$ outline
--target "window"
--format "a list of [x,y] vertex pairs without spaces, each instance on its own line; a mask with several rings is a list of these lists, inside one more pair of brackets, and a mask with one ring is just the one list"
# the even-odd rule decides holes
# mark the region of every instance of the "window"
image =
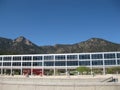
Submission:
[[44,66],[54,66],[54,62],[44,62]]
[[102,54],[92,54],[92,59],[102,59],[102,57],[103,59]]
[[67,55],[67,59],[70,60],[76,60],[77,59],[77,55]]
[[90,59],[90,55],[79,55],[79,59]]
[[21,62],[14,62],[13,61],[12,66],[21,66]]
[[119,64],[120,66],[120,60],[117,60],[117,64]]
[[105,65],[116,65],[116,60],[105,60]]
[[25,61],[30,60],[32,60],[32,57],[30,56],[23,56],[23,60]]
[[22,66],[31,66],[31,62],[22,62]]
[[3,62],[3,66],[11,66],[11,62]]
[[33,62],[33,66],[42,66],[42,62]]
[[79,61],[79,65],[81,66],[85,66],[90,65],[90,61]]
[[67,66],[78,66],[78,61],[67,61]]
[[11,59],[11,57],[3,57],[3,60],[6,61],[10,61]]
[[2,66],[2,63],[0,61],[0,66]]
[[42,56],[33,56],[33,60],[42,60]]
[[2,57],[0,57],[0,61],[2,61]]
[[44,60],[54,60],[54,56],[44,56]]
[[13,61],[20,61],[21,59],[21,57],[19,56],[15,57],[13,57]]
[[102,60],[98,60],[96,61],[92,61],[92,65],[103,65],[103,61]]
[[64,61],[55,61],[55,66],[66,66],[66,62]]
[[117,58],[120,58],[120,53],[117,53]]
[[115,58],[115,54],[104,54],[104,58],[107,59],[111,58]]
[[55,55],[55,60],[65,60],[65,55],[57,55],[56,57]]

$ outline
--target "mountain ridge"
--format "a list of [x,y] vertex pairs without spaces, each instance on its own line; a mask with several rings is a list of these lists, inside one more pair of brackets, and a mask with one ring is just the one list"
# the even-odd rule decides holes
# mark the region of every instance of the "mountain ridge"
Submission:
[[28,39],[27,39],[23,36],[21,36],[13,40],[11,39],[0,37],[0,54],[42,54],[59,53],[75,53],[96,52],[105,52],[116,51],[120,51],[120,44],[111,42],[112,41],[108,41],[104,39],[98,38],[94,38],[96,37],[92,38],[88,39],[88,40],[73,44],[58,44],[51,46],[53,45],[46,46],[48,45],[44,46],[39,46],[35,44]]

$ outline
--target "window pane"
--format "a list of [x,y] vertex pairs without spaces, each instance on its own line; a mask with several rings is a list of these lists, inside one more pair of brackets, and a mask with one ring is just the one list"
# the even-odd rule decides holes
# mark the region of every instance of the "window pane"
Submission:
[[67,66],[78,66],[78,61],[67,61]]
[[0,57],[0,62],[2,59],[2,57]]
[[0,61],[0,66],[2,66],[2,63]]
[[120,58],[120,53],[117,53],[117,58]]
[[54,60],[54,56],[44,56],[44,60]]
[[104,54],[104,58],[107,59],[111,58],[115,58],[115,54]]
[[57,55],[56,57],[55,55],[55,60],[65,60],[65,55]]
[[33,56],[33,60],[42,60],[42,56]]
[[22,66],[31,66],[31,62],[22,62]]
[[79,65],[81,66],[85,66],[90,65],[90,61],[79,61]]
[[21,59],[21,57],[13,57],[13,60],[16,61],[20,61]]
[[54,66],[54,62],[44,62],[44,66]]
[[24,56],[23,59],[24,61],[31,60],[32,60],[32,57],[30,56]]
[[120,66],[120,60],[117,60],[117,64],[119,64]]
[[92,54],[92,59],[102,59],[102,54]]
[[13,61],[12,66],[21,66],[21,62],[14,62]]
[[65,64],[66,66],[65,61],[55,61],[55,66],[65,66]]
[[67,59],[70,60],[72,60],[77,59],[77,55],[67,55]]
[[103,61],[102,60],[98,60],[96,61],[92,61],[92,65],[103,65]]
[[42,66],[42,62],[33,62],[33,66]]
[[11,57],[3,57],[3,60],[6,61],[10,61],[11,59]]
[[116,61],[114,60],[105,60],[105,65],[116,65]]
[[90,59],[90,55],[79,55],[79,59]]
[[11,66],[11,62],[3,62],[3,66]]

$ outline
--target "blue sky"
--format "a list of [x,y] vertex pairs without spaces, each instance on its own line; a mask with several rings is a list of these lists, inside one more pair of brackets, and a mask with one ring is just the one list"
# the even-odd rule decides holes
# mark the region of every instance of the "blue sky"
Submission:
[[23,36],[27,38],[37,45],[46,45],[65,44],[71,44],[87,40],[88,39],[93,37],[102,38],[113,42],[120,43],[120,0],[0,0],[0,37],[4,37],[12,39],[14,39],[20,36]]

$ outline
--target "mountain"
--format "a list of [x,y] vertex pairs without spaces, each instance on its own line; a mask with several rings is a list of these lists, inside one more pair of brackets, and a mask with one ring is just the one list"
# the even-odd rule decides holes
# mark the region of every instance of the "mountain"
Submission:
[[25,38],[26,37],[21,36],[12,41],[15,43],[13,44],[17,43],[15,44],[19,43],[23,43],[29,46],[34,46],[36,44],[34,44],[30,41]]
[[97,38],[92,38],[90,39],[89,39],[86,41],[76,44],[74,44],[74,47],[78,47],[76,48],[78,53],[80,51],[83,52],[105,52],[116,51],[120,51],[120,44],[114,43],[103,39]]
[[13,41],[12,47],[11,47],[14,52],[15,53],[22,54],[26,54],[31,53],[29,54],[39,53],[40,52],[39,48],[40,49],[39,47],[24,37],[22,36],[19,37],[14,40]]
[[11,49],[12,44],[13,44],[11,39],[8,39],[0,37],[0,54],[9,54],[11,50],[10,47]]
[[66,44],[68,45],[61,44],[57,44],[53,46],[39,46],[33,43],[29,40],[22,36],[19,37],[15,39],[14,40],[0,37],[0,54],[44,54],[49,53],[47,54],[52,53],[75,53],[90,52],[105,52],[116,51],[120,51],[120,44],[114,43],[103,39],[97,38],[92,38],[82,42],[73,44]]
[[10,39],[0,38],[0,54],[29,54],[42,53],[43,52],[41,48],[40,50],[40,47],[36,45],[24,37],[22,36],[19,37],[13,40]]

